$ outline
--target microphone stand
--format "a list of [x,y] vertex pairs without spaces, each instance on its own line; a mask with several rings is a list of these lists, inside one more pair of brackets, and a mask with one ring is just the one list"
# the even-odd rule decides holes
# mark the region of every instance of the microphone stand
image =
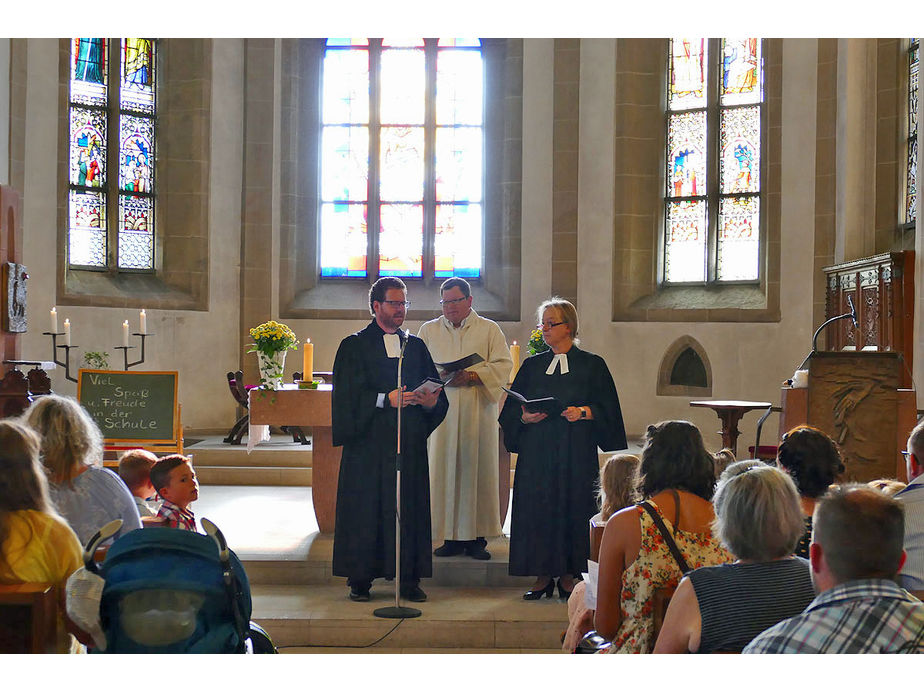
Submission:
[[820,325],[815,332],[812,339],[812,349],[798,368],[796,370],[802,370],[811,357],[817,352],[817,340],[822,330],[830,324],[836,321],[849,318],[853,321],[855,329],[859,329],[856,311],[851,296],[847,294],[847,301],[851,310],[847,313],[830,318]]
[[401,337],[401,331],[399,327],[399,337],[401,341],[401,349],[399,354],[397,376],[398,405],[397,412],[396,470],[396,484],[395,533],[395,606],[377,608],[373,612],[376,617],[398,619],[420,617],[422,612],[417,609],[400,605],[400,594],[401,502],[401,425],[403,405],[402,372],[403,361],[407,340],[407,336]]

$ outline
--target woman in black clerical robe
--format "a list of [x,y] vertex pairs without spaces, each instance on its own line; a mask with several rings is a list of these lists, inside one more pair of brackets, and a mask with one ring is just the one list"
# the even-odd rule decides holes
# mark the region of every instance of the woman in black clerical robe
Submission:
[[574,340],[579,330],[575,307],[565,299],[553,298],[543,303],[538,310],[543,337],[550,350],[525,359],[510,388],[528,399],[556,397],[565,408],[559,416],[527,412],[515,398],[507,397],[499,418],[507,450],[518,453],[514,483],[509,560],[510,575],[537,575],[535,584],[523,597],[529,600],[552,596],[557,576],[559,595],[565,599],[572,590],[575,576],[586,570],[589,551],[588,521],[596,512],[595,483],[599,475],[598,447],[605,451],[624,449],[627,443],[617,392],[604,358],[578,348]]

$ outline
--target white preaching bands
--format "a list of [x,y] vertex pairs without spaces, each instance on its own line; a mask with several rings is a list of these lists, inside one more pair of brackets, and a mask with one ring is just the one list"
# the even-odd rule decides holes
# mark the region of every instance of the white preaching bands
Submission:
[[569,373],[567,354],[563,353],[555,355],[546,371],[546,375],[553,375],[556,367],[559,366],[559,370],[562,375]]

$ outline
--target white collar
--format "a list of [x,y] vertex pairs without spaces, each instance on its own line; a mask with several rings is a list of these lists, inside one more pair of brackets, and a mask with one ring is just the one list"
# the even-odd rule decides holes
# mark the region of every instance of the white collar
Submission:
[[566,352],[554,355],[549,366],[546,371],[546,375],[553,375],[557,364],[559,366],[559,370],[562,375],[569,373],[569,369],[567,356]]
[[383,336],[383,340],[386,352],[387,358],[398,358],[401,352],[400,339],[397,333],[392,334],[384,333]]
[[452,323],[443,315],[440,316],[441,321],[447,328],[452,329],[461,329],[465,327],[473,317],[476,318],[478,317],[474,309],[471,309],[469,313],[461,322],[458,328],[454,327]]

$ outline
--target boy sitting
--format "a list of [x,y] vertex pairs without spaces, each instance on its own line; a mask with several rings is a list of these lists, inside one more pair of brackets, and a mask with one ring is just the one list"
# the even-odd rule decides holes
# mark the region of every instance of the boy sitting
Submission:
[[157,492],[151,482],[150,473],[151,469],[158,459],[152,452],[142,449],[134,449],[123,452],[119,459],[118,474],[132,494],[143,522],[145,517],[152,518],[156,516],[159,506],[155,499]]
[[165,526],[197,532],[195,515],[188,507],[190,503],[198,499],[199,486],[189,458],[178,453],[160,458],[152,468],[150,473],[151,481],[163,501],[157,517],[164,519]]

